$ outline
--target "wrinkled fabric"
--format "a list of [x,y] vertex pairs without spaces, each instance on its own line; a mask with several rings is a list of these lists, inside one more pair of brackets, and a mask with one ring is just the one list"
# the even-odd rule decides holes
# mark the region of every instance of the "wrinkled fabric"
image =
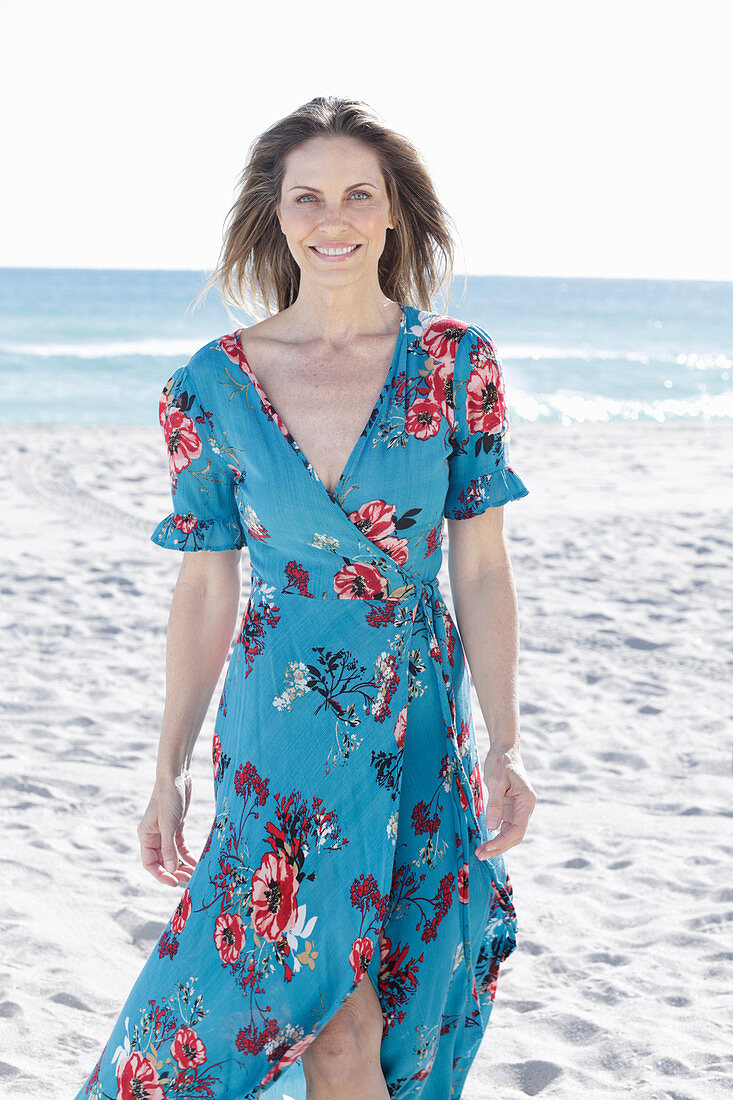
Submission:
[[252,589],[232,648],[211,740],[215,817],[194,872],[126,1001],[95,1067],[76,1098],[214,1097],[218,1100],[305,1100],[301,1055],[360,982],[370,980],[379,996],[383,1020],[381,1063],[391,1097],[438,1100],[459,1096],[492,1012],[500,963],[515,949],[517,922],[510,879],[503,856],[480,862],[474,849],[489,837],[483,811],[482,769],[475,739],[468,670],[459,634],[438,585],[445,517],[464,520],[529,492],[509,463],[509,427],[501,362],[490,336],[476,325],[402,305],[402,319],[385,385],[333,492],[329,493],[257,380],[245,358],[246,328],[211,341],[168,379],[160,398],[160,419],[169,457],[173,511],[158,523],[150,539],[180,552],[249,548]]

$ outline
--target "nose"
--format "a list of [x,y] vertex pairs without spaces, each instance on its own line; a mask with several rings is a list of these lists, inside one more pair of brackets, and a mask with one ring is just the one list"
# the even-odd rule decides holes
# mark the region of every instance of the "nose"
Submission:
[[325,204],[321,221],[320,226],[323,230],[337,235],[339,230],[343,228],[348,224],[347,220],[344,216],[342,208],[340,204]]

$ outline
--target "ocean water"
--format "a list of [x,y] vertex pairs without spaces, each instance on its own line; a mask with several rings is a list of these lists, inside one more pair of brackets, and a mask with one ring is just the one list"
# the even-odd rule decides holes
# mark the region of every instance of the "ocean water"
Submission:
[[[491,334],[502,359],[512,422],[603,422],[615,420],[709,420],[733,417],[733,282],[481,276],[456,277],[447,311],[455,317],[479,324]],[[205,279],[204,273],[183,271],[0,268],[0,422],[7,424],[157,425],[157,401],[165,380],[202,345],[248,321],[247,317],[229,317],[215,288],[196,311],[190,308]]]

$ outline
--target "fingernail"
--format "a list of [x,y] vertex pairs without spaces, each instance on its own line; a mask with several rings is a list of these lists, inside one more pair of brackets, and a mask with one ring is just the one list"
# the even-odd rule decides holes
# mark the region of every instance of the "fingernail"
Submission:
[[498,818],[487,818],[486,820],[488,828],[492,829],[497,828],[500,822]]
[[175,871],[176,865],[175,860],[171,859],[165,860],[165,868],[171,872]]

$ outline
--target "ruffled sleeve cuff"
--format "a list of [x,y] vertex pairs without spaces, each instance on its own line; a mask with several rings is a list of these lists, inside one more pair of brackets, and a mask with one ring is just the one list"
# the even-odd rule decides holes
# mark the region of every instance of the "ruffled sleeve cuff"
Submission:
[[444,510],[445,516],[452,519],[461,519],[470,518],[483,512],[489,507],[502,505],[528,495],[529,490],[510,465],[491,472],[480,474],[458,493],[453,486],[448,496]]
[[171,513],[159,522],[150,536],[151,541],[165,548],[184,551],[242,549],[246,542],[238,517],[205,519],[192,514],[182,515]]

